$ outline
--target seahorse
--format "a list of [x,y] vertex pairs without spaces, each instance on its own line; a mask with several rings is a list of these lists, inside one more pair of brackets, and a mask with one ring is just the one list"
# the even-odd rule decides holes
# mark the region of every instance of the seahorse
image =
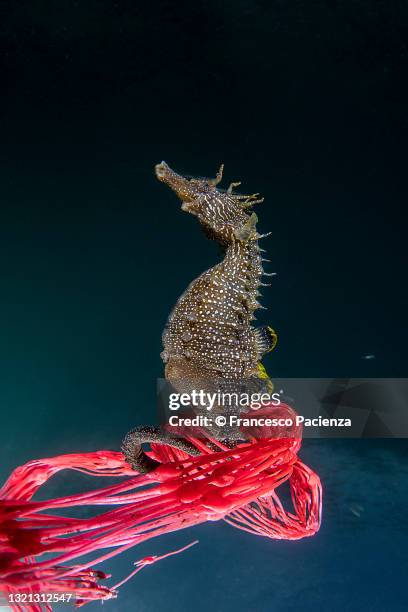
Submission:
[[[234,188],[240,186],[239,182],[232,182],[226,191],[217,188],[222,179],[223,164],[214,179],[188,179],[174,172],[164,161],[155,166],[156,177],[171,188],[181,200],[183,210],[196,216],[208,237],[218,242],[224,251],[224,257],[222,261],[193,280],[178,300],[169,317],[163,333],[163,350],[161,356],[165,365],[165,378],[180,391],[188,391],[194,388],[208,388],[223,381],[232,383],[242,381],[256,389],[272,390],[272,383],[261,362],[264,355],[275,347],[278,337],[271,326],[254,328],[251,322],[255,320],[254,312],[262,307],[258,300],[261,286],[269,286],[262,282],[262,277],[268,275],[263,268],[264,257],[258,241],[270,234],[258,234],[256,226],[258,220],[256,214],[250,211],[251,207],[263,201],[259,194],[245,195],[234,193]],[[142,449],[143,442],[157,441],[181,448],[170,434],[156,429],[137,428],[128,434],[122,447],[126,457],[136,470],[145,472],[155,468]],[[196,449],[190,447],[181,449],[190,454],[196,454]]]

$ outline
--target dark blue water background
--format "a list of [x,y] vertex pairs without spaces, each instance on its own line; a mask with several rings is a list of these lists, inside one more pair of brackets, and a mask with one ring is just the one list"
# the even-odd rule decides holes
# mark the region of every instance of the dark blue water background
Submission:
[[[407,74],[407,6],[377,2],[203,2],[79,2],[64,0],[45,11],[42,3],[22,1],[1,7],[0,187],[0,397],[2,434],[1,477],[28,459],[60,453],[118,447],[125,432],[135,425],[155,421],[155,378],[162,375],[160,334],[171,306],[190,281],[218,260],[217,249],[202,236],[194,218],[181,212],[176,198],[154,179],[152,165],[164,158],[177,169],[195,175],[211,175],[225,161],[227,182],[242,179],[245,192],[259,191],[267,198],[258,210],[261,230],[274,232],[265,245],[277,276],[264,295],[260,323],[270,323],[279,332],[279,346],[265,363],[273,376],[407,376],[406,206]],[[407,543],[407,444],[403,441],[307,441],[300,456],[322,477],[325,498],[323,528],[315,538],[293,543],[256,538],[217,522],[155,540],[114,560],[108,567],[119,579],[130,571],[132,562],[146,555],[163,553],[198,538],[201,543],[183,554],[146,569],[122,589],[119,600],[105,604],[108,610],[149,612],[171,610],[219,611],[406,610]],[[48,491],[81,490],[93,485],[90,479],[62,475]]]

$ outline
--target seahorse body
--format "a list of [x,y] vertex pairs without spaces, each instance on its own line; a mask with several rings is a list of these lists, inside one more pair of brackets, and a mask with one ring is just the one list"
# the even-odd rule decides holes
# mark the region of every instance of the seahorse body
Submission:
[[235,380],[246,380],[253,377],[266,378],[259,363],[264,354],[273,348],[277,337],[270,327],[255,329],[251,325],[255,310],[261,307],[258,300],[263,272],[261,252],[258,241],[261,237],[256,230],[257,217],[254,212],[249,216],[245,210],[260,200],[255,196],[233,195],[231,187],[226,191],[219,190],[216,186],[221,179],[222,169],[214,180],[187,179],[174,172],[163,162],[155,167],[158,179],[170,186],[182,200],[182,209],[196,215],[208,236],[218,241],[225,249],[225,257],[220,263],[205,272],[192,282],[179,299],[168,319],[163,335],[165,374],[169,381],[202,377]]
[[[258,300],[263,272],[261,250],[257,241],[262,237],[256,230],[257,216],[246,212],[252,205],[262,201],[257,194],[250,196],[232,194],[232,188],[240,183],[232,183],[226,192],[216,188],[222,177],[222,166],[216,178],[211,180],[187,179],[173,172],[166,163],[162,162],[155,167],[157,178],[172,188],[182,201],[182,209],[197,216],[206,234],[220,244],[225,251],[224,259],[193,281],[179,299],[171,313],[163,333],[163,347],[162,357],[165,364],[165,378],[181,392],[189,392],[193,389],[203,389],[209,392],[219,390],[220,381],[226,383],[224,389],[232,390],[231,386],[238,382],[245,382],[247,390],[258,391],[271,391],[272,384],[261,363],[262,356],[274,348],[277,338],[272,328],[266,327],[256,329],[251,326],[255,310],[261,307]],[[129,432],[122,445],[124,455],[135,470],[144,473],[154,470],[158,464],[143,452],[142,443],[160,442],[183,450],[189,454],[197,454],[197,449],[192,445],[157,428],[140,427]],[[228,433],[231,438],[222,440],[233,447],[235,434]],[[222,429],[210,433],[222,436]]]

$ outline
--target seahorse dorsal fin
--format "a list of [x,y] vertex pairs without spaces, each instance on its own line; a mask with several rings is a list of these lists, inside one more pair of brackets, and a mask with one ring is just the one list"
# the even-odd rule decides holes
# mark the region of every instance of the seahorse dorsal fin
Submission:
[[256,329],[255,332],[256,343],[259,359],[261,359],[267,353],[271,351],[275,348],[277,341],[277,335],[273,328],[269,326],[264,326]]

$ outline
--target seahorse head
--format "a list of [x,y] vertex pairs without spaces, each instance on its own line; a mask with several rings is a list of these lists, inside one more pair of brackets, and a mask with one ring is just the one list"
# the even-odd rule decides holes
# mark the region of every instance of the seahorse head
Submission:
[[250,216],[246,213],[246,209],[263,199],[256,199],[258,194],[247,196],[232,193],[232,188],[240,183],[232,183],[226,192],[217,188],[222,179],[223,165],[214,179],[206,179],[186,178],[176,173],[163,161],[155,167],[156,176],[162,182],[168,185],[182,201],[182,210],[189,212],[197,217],[208,235],[226,246],[234,240],[239,239],[257,238],[255,226],[257,219],[255,213]]

